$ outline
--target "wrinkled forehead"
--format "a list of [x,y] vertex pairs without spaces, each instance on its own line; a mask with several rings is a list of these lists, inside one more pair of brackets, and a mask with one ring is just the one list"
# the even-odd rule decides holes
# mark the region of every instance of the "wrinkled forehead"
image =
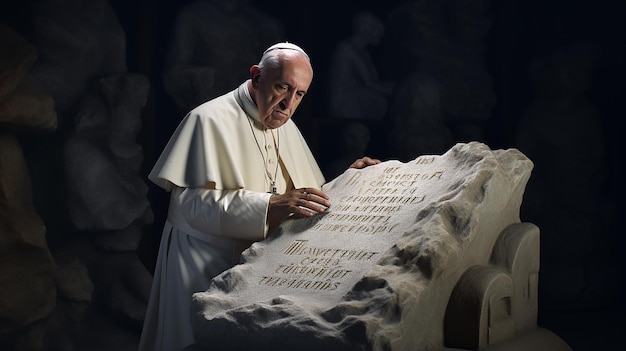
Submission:
[[284,57],[280,66],[275,68],[270,75],[273,75],[274,80],[283,82],[288,84],[297,90],[307,91],[312,80],[313,74],[311,66],[307,58],[301,55],[291,55],[293,56]]

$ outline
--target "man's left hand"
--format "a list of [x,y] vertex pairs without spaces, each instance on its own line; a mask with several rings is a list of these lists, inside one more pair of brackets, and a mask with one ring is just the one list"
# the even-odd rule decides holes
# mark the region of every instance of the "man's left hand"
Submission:
[[375,165],[380,163],[382,162],[378,159],[374,159],[369,157],[363,157],[363,158],[355,160],[350,166],[350,168],[355,168],[359,169],[364,168],[368,166]]

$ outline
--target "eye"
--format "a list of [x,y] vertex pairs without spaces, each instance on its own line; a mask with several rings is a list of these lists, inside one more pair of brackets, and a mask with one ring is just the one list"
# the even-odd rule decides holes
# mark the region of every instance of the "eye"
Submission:
[[282,92],[287,91],[289,87],[287,85],[283,84],[281,85],[277,85],[277,90]]

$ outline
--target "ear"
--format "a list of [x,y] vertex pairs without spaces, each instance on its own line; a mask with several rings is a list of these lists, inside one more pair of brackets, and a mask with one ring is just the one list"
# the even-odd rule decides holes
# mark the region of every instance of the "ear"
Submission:
[[258,65],[254,65],[250,67],[250,75],[252,83],[253,88],[257,89],[259,85],[259,81],[261,74],[261,70],[259,66]]

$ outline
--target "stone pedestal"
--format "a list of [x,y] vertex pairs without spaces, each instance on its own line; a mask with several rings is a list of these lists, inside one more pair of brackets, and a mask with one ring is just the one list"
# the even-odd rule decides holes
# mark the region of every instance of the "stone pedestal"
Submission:
[[252,245],[243,255],[243,262],[213,279],[210,289],[193,295],[193,326],[197,344],[188,349],[196,350],[485,350],[502,346],[552,350],[569,350],[568,346],[551,332],[537,328],[537,287],[539,267],[539,229],[533,224],[520,222],[519,211],[525,187],[534,164],[516,149],[492,150],[482,143],[456,144],[442,156],[421,156],[410,162],[389,161],[360,170],[350,169],[323,187],[332,205],[325,215],[285,222],[271,238]]

